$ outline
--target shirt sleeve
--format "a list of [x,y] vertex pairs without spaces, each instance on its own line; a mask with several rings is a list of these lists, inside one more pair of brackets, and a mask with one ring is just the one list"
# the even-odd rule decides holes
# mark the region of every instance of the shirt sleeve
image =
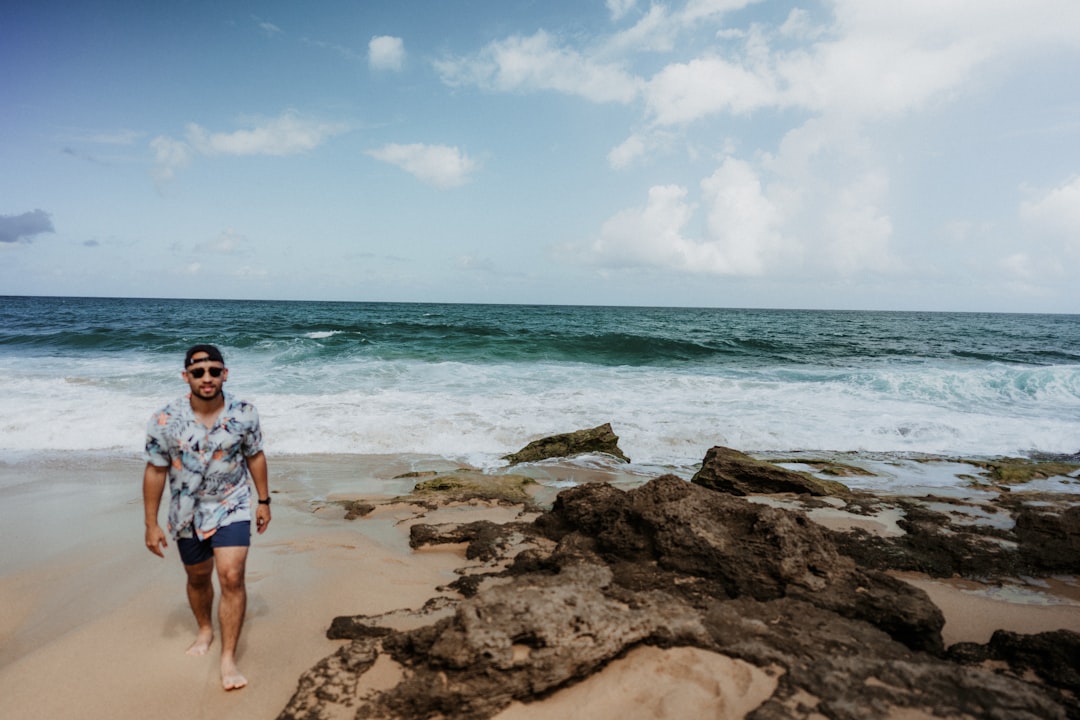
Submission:
[[157,467],[166,467],[170,465],[170,460],[165,433],[169,418],[167,411],[163,410],[154,414],[148,422],[144,456],[146,462]]
[[246,413],[248,422],[244,435],[242,449],[244,457],[251,457],[263,451],[263,438],[259,415],[256,409],[253,405],[247,404]]

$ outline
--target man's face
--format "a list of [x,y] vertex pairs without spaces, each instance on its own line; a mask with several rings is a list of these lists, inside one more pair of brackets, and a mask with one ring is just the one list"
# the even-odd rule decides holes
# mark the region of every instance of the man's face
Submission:
[[[210,360],[207,353],[196,353],[192,358],[191,362],[182,375],[189,385],[193,397],[205,400],[211,400],[217,397],[222,391],[222,387],[228,376],[228,371],[220,361]],[[219,373],[216,378],[213,373]]]

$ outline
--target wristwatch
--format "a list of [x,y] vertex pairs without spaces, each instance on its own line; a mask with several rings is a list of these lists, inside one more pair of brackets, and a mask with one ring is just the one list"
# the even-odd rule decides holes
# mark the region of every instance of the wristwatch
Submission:
[[271,503],[271,499],[269,496],[265,499],[258,499],[258,504],[266,505],[270,505]]

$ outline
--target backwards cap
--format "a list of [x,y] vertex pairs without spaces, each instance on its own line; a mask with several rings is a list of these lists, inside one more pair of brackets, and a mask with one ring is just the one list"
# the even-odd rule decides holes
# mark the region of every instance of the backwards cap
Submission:
[[184,367],[186,368],[192,364],[192,357],[197,354],[202,353],[206,353],[208,357],[199,359],[200,362],[209,360],[224,363],[223,357],[220,351],[216,346],[207,344],[197,344],[188,349],[185,356]]

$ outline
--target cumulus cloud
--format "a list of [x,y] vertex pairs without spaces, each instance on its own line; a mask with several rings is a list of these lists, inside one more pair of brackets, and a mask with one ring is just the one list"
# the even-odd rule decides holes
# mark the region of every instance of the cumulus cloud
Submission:
[[[781,156],[765,156],[755,163],[730,156],[722,158],[713,173],[700,181],[695,196],[682,186],[658,185],[650,189],[645,206],[621,210],[604,223],[587,259],[601,268],[646,267],[720,276],[781,276],[812,273],[819,277],[852,277],[863,273],[894,274],[906,267],[893,248],[893,223],[887,211],[889,174],[854,149],[842,158],[823,149],[829,141],[827,130],[814,127],[815,132],[802,132],[788,139]],[[851,171],[833,176],[824,169],[840,161],[852,165]]]
[[331,123],[305,117],[290,109],[278,117],[262,121],[249,128],[230,132],[212,132],[194,122],[187,126],[184,141],[167,136],[157,136],[150,144],[155,156],[154,176],[160,183],[172,180],[177,172],[187,166],[195,156],[231,155],[236,156],[285,156],[305,153],[315,149],[332,137],[346,131],[348,127],[339,123]]
[[370,39],[368,51],[368,59],[370,67],[377,70],[392,70],[397,71],[402,69],[405,57],[404,41],[400,38],[389,36],[377,36]]
[[[1072,0],[984,0],[978,3],[917,0],[900,3],[829,0],[749,23],[734,13],[760,0],[675,0],[645,4],[627,0],[605,0],[610,19],[619,26],[602,35],[538,33],[500,38],[472,54],[444,59],[435,66],[445,84],[509,93],[556,92],[598,103],[620,103],[641,109],[632,133],[606,153],[608,166],[619,170],[639,165],[682,140],[695,159],[720,151],[716,165],[692,179],[654,183],[643,204],[618,211],[602,224],[589,257],[602,268],[651,267],[728,276],[793,272],[850,279],[864,273],[879,275],[905,271],[909,265],[896,234],[894,172],[906,189],[911,178],[899,175],[920,160],[901,157],[889,135],[909,116],[982,89],[1017,58],[1058,48],[1080,49],[1080,4]],[[1019,213],[1031,227],[1062,235],[1080,252],[1080,178],[1031,196]],[[999,264],[1017,273],[1036,253],[1026,248]],[[754,118],[753,129],[741,132],[746,119]],[[736,132],[737,142],[722,142]]]
[[[838,113],[870,119],[895,116],[918,108],[958,87],[986,64],[1013,51],[1049,43],[1080,47],[1080,5],[1068,0],[1039,0],[1022,6],[1007,0],[989,0],[979,5],[918,0],[902,3],[867,3],[860,0],[833,0],[831,21],[814,22],[804,10],[793,10],[782,25],[774,29],[755,26],[744,32],[745,44],[722,55],[704,56],[666,66],[649,79],[644,92],[647,109],[657,124],[685,123],[721,113],[741,113],[760,108],[794,108],[819,113]],[[701,19],[748,3],[704,0],[688,3],[677,17],[685,24],[689,18]],[[789,50],[782,41],[794,37],[815,41]],[[1057,18],[1053,23],[1043,22],[1046,17]]]
[[889,272],[900,268],[891,251],[890,242],[893,229],[891,219],[877,207],[877,201],[886,195],[887,180],[882,173],[870,173],[864,176],[857,177],[846,187],[839,191],[833,204],[824,212],[824,231],[825,245],[832,268],[842,275],[850,275],[867,270],[881,272]]
[[598,262],[607,267],[656,266],[686,270],[679,257],[679,248],[685,247],[689,242],[682,234],[693,213],[694,207],[686,202],[687,189],[674,185],[650,187],[645,206],[622,210],[604,223],[599,237],[593,247]]
[[654,122],[660,125],[669,125],[688,122],[722,112],[741,114],[776,103],[777,94],[773,79],[766,75],[714,57],[697,59],[686,63],[672,64],[666,67],[647,83],[645,93],[646,107]]
[[675,185],[655,186],[649,190],[646,206],[621,211],[605,223],[593,247],[594,261],[606,267],[655,267],[693,273],[726,276],[757,276],[769,269],[769,262],[784,250],[785,241],[780,232],[781,210],[766,197],[755,172],[747,163],[727,157],[714,174],[702,181],[700,199],[706,219],[704,236],[699,238],[687,237],[686,230],[698,208],[687,201],[687,189]]
[[29,243],[39,234],[55,232],[50,214],[40,208],[17,215],[0,215],[0,243],[7,244],[19,242]]
[[[990,0],[977,4],[915,0],[903,3],[868,3],[861,0],[834,0],[826,5],[832,16],[816,18],[803,9],[795,9],[776,27],[757,24],[744,29],[719,25],[725,16],[760,0],[689,0],[676,10],[665,4],[654,4],[632,28],[591,40],[579,48],[559,41],[543,30],[527,37],[513,36],[492,43],[471,56],[446,59],[434,64],[446,85],[471,85],[502,92],[556,91],[598,102],[629,102],[643,97],[647,116],[658,126],[682,124],[725,113],[743,114],[763,108],[842,114],[874,119],[907,113],[957,88],[988,62],[1016,49],[1051,43],[1080,47],[1080,5],[1070,0],[1035,0],[1021,5],[1010,0]],[[716,23],[718,37],[743,41],[732,45],[719,43],[697,57],[672,62],[643,78],[630,71],[633,52],[676,49],[681,35],[705,23]],[[608,0],[607,8],[615,20],[623,17],[637,5],[629,0]],[[792,38],[806,41],[791,48]]]
[[582,97],[594,102],[609,102],[628,103],[638,96],[640,81],[616,63],[599,61],[570,48],[559,46],[547,32],[541,30],[529,37],[515,36],[492,43],[471,57],[446,59],[434,64],[444,83],[451,86],[475,85],[493,91],[528,91],[549,90]]
[[730,157],[724,160],[718,169],[701,183],[702,196],[706,209],[706,228],[709,240],[712,272],[724,274],[758,275],[763,273],[773,255],[781,249],[783,242],[779,229],[783,220],[782,210],[765,195],[759,176],[749,163]]
[[458,148],[443,145],[407,144],[390,144],[381,148],[369,151],[368,155],[377,159],[397,166],[413,175],[425,183],[441,189],[447,189],[460,186],[466,183],[478,166],[476,162]]

